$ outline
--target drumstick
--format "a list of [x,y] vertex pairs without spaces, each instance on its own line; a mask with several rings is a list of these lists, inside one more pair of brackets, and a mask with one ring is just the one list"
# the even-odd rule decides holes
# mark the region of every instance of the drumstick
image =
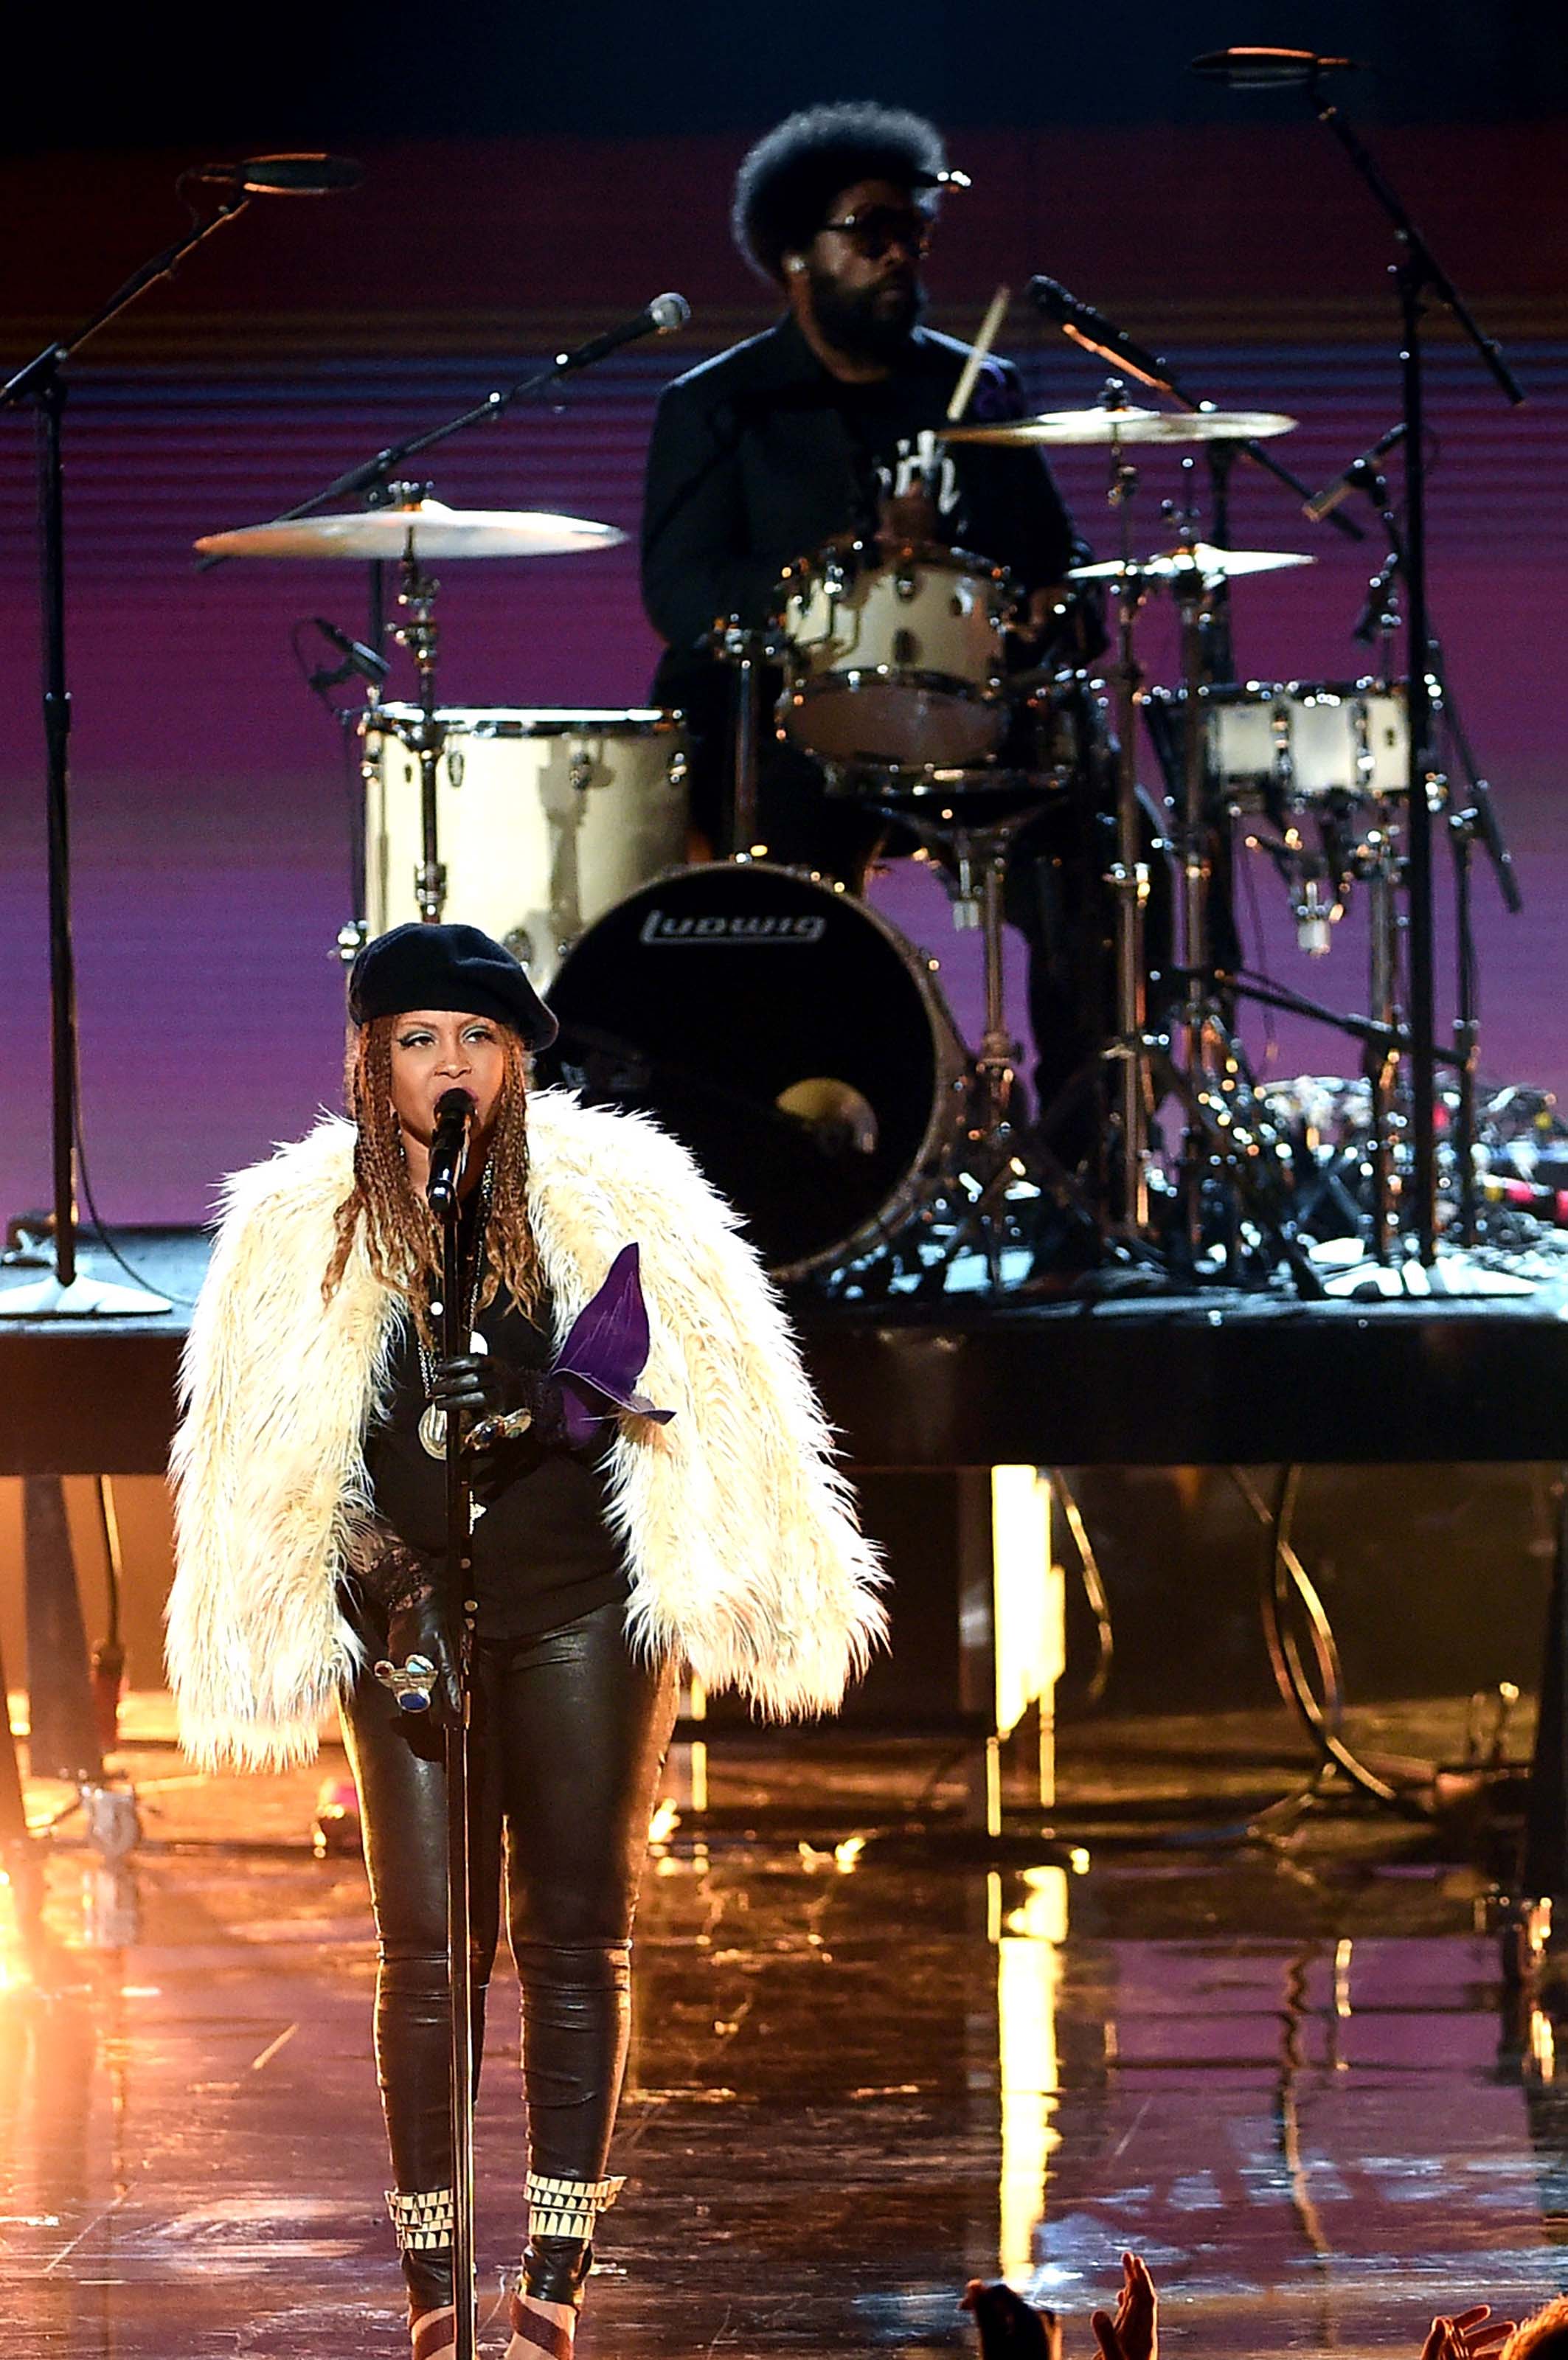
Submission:
[[966,410],[981,368],[1001,327],[1010,299],[1010,289],[1003,284],[997,289],[948,403],[946,414],[947,423],[955,424],[960,421]]

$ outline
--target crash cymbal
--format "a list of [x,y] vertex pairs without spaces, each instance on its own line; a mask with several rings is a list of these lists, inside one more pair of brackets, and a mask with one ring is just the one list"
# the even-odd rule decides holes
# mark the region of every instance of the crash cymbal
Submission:
[[1070,568],[1067,579],[1080,581],[1144,581],[1155,584],[1172,582],[1195,574],[1211,582],[1297,568],[1316,563],[1315,557],[1305,553],[1263,551],[1237,551],[1201,541],[1139,560],[1110,560]]
[[405,505],[273,522],[204,536],[193,544],[203,556],[398,561],[411,552],[422,559],[539,557],[611,548],[625,541],[625,533],[607,524],[547,512],[455,510],[432,498]]
[[1045,445],[1102,445],[1112,443],[1189,443],[1230,439],[1245,440],[1265,439],[1291,432],[1299,421],[1284,413],[1243,410],[1157,411],[1130,403],[1042,413],[1015,420],[938,430],[945,441],[1013,447]]

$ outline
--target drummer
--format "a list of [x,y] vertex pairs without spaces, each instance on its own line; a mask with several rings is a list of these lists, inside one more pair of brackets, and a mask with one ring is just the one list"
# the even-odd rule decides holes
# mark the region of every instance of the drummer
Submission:
[[[928,121],[872,104],[822,105],[793,115],[752,147],[735,182],[731,231],[747,263],[782,290],[788,309],[777,325],[677,378],[661,397],[648,458],[642,552],[643,603],[667,650],[655,679],[655,701],[686,709],[696,746],[693,789],[696,821],[718,850],[729,850],[730,672],[708,643],[716,617],[734,615],[753,628],[769,619],[784,567],[847,531],[873,536],[890,497],[902,531],[975,552],[1007,570],[1045,613],[1052,586],[1084,552],[1039,453],[941,444],[936,440],[970,347],[922,326],[921,269],[947,166],[941,137]],[[826,797],[819,770],[797,752],[781,759],[770,743],[760,782],[760,835],[775,858],[821,867],[858,887],[878,830],[875,817]],[[985,360],[965,414],[975,421],[1022,414],[1019,381],[1009,363]]]
[[[751,628],[770,619],[784,567],[846,533],[874,535],[880,527],[968,551],[1005,568],[1027,596],[1041,638],[1023,657],[1073,662],[1100,645],[1095,611],[1062,602],[1054,586],[1087,554],[1040,453],[941,443],[938,434],[970,348],[923,326],[921,270],[947,169],[942,137],[927,120],[870,103],[823,105],[792,115],[751,148],[737,174],[730,227],[743,258],[783,293],[787,309],[777,325],[686,373],[662,394],[648,457],[642,552],[643,603],[667,649],[655,675],[654,701],[686,710],[691,733],[693,818],[713,851],[731,846],[733,669],[712,650],[715,618],[733,615]],[[1027,828],[1010,859],[1006,909],[1030,943],[1030,1016],[1041,1058],[1036,1084],[1042,1103],[1094,1059],[1104,1034],[1106,912],[1099,883],[1108,859],[1091,795]],[[806,754],[762,733],[758,836],[774,859],[823,870],[859,890],[885,825],[873,811],[827,792],[821,770]],[[988,355],[965,413],[973,421],[1021,415],[1025,408],[1014,367]],[[1092,1103],[1053,1142],[1070,1164],[1094,1152]]]

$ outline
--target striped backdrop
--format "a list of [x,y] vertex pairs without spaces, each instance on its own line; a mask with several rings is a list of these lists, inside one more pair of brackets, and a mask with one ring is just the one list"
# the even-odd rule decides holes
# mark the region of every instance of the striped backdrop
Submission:
[[[316,613],[359,628],[364,584],[354,567],[236,565],[198,577],[188,547],[198,532],[267,518],[400,432],[440,418],[672,285],[692,298],[693,327],[680,339],[633,347],[578,383],[565,406],[527,410],[443,450],[430,470],[449,503],[566,508],[634,530],[652,402],[666,377],[771,316],[722,237],[726,189],[740,141],[414,144],[369,155],[366,190],[330,204],[258,203],[76,366],[67,421],[76,909],[87,1145],[102,1210],[121,1221],[196,1218],[218,1174],[299,1128],[336,1087],[342,987],[330,945],[347,908],[346,772],[338,732],[306,692],[290,648],[292,626]],[[1563,144],[1552,128],[1384,135],[1377,144],[1419,218],[1529,386],[1529,410],[1511,414],[1445,323],[1432,334],[1432,602],[1463,708],[1518,860],[1528,911],[1512,922],[1479,876],[1487,1076],[1568,1085],[1561,971],[1568,946],[1563,485],[1568,478],[1568,317],[1555,268],[1568,219]],[[946,225],[931,275],[936,323],[972,329],[994,285],[1043,268],[1117,312],[1218,401],[1288,410],[1302,424],[1282,451],[1316,485],[1393,421],[1398,406],[1385,230],[1341,158],[1310,129],[954,135],[981,187]],[[45,1201],[48,1185],[43,835],[28,423],[0,421],[0,960],[7,1041],[0,1144],[0,1215]],[[459,704],[631,705],[643,699],[654,656],[630,547],[603,557],[444,569],[443,700]],[[172,158],[103,156],[0,167],[24,264],[4,299],[0,358],[19,360],[177,229]],[[1347,635],[1376,552],[1305,525],[1287,495],[1243,469],[1235,484],[1238,540],[1314,552],[1316,568],[1245,587],[1236,605],[1238,663],[1251,676],[1350,678],[1366,661]],[[1365,938],[1354,912],[1326,963],[1299,957],[1268,874],[1256,883],[1266,956],[1281,978],[1345,1008],[1361,1002]],[[937,951],[962,1021],[977,1016],[975,967],[928,878],[903,871],[877,888],[897,917]],[[1098,371],[1014,305],[1006,340],[1041,407],[1092,399]],[[1337,1036],[1291,1025],[1255,1045],[1283,1071],[1345,1069]],[[1069,453],[1058,472],[1091,538],[1108,544],[1101,466]],[[1180,471],[1165,458],[1146,468],[1135,538],[1158,542]],[[1169,634],[1157,615],[1145,644],[1152,675],[1169,677]]]

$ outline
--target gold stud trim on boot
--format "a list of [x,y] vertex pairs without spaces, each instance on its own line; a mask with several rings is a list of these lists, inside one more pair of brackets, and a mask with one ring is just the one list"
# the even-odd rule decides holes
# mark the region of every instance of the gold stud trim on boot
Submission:
[[455,2202],[451,2188],[427,2191],[386,2191],[386,2201],[400,2252],[406,2253],[441,2252],[451,2248],[455,2234]]
[[531,2237],[559,2237],[590,2241],[598,2216],[613,2205],[625,2185],[624,2176],[606,2178],[591,2182],[530,2172],[525,2188]]

